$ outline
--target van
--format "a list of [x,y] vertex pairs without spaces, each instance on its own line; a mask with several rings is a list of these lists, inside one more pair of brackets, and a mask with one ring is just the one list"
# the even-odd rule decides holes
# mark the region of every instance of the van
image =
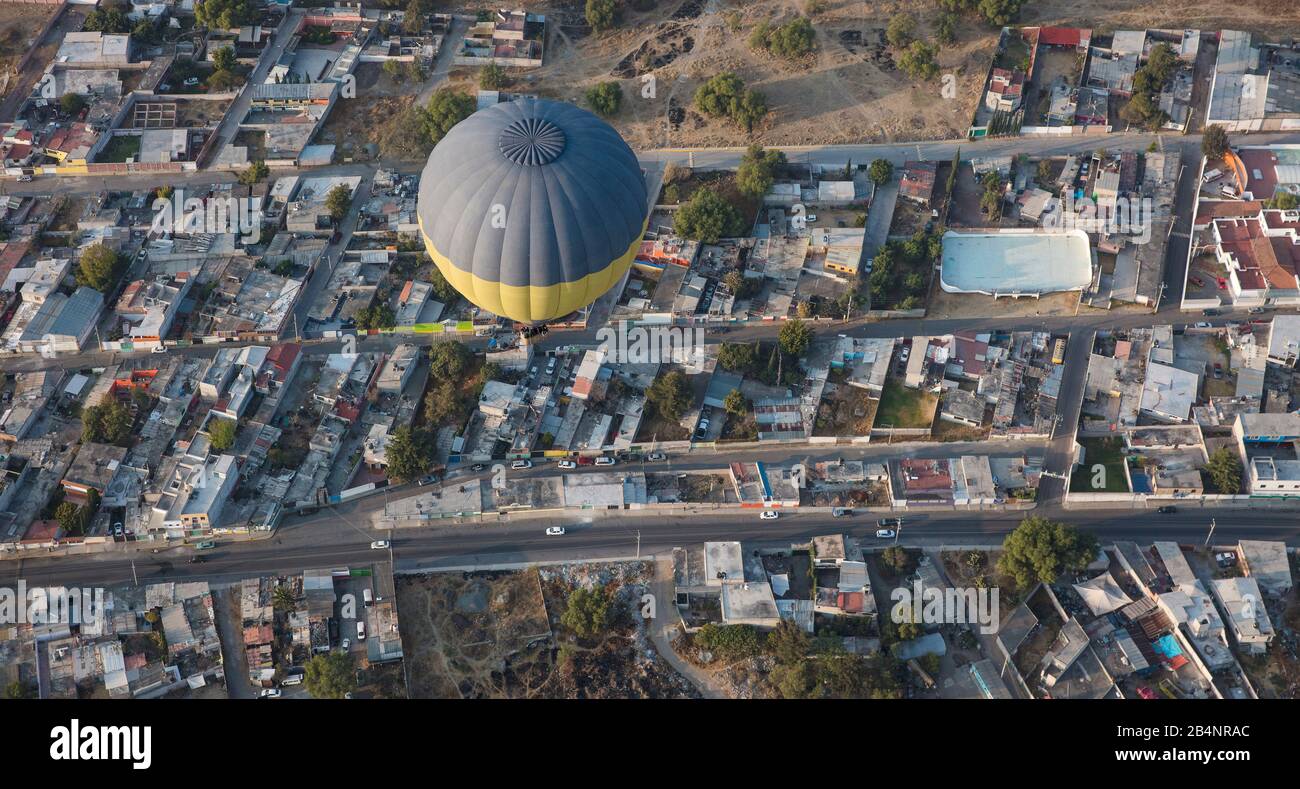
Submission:
[[1208,171],[1203,174],[1202,179],[1203,184],[1207,184],[1223,175],[1222,171],[1216,168]]
[[280,682],[281,686],[291,686],[301,684],[304,680],[304,676],[300,674],[287,676]]
[[363,591],[363,598],[365,606],[371,606],[373,603],[373,594],[371,588],[365,588]]

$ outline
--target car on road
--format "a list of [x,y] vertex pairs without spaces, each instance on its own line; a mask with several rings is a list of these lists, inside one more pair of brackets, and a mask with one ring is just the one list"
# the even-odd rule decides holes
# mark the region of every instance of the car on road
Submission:
[[892,539],[896,537],[896,532],[892,529],[878,529],[875,533],[875,537],[882,539]]
[[763,510],[760,515],[760,519],[765,520],[775,520],[779,518],[779,513],[775,510]]
[[545,531],[546,536],[563,536],[566,532],[565,527],[555,526],[550,526]]
[[420,478],[417,482],[417,486],[425,486],[434,484],[440,480],[437,474],[430,474]]
[[20,183],[25,183],[33,181],[33,176],[29,174],[24,174],[19,176],[16,180]]
[[1248,310],[1248,314],[1263,314],[1267,311],[1262,307],[1253,307]]
[[851,516],[855,513],[852,508],[836,507],[832,509],[832,517],[846,517]]
[[481,472],[485,470],[485,465],[481,463],[476,463],[471,466],[470,469],[473,472]]
[[391,542],[388,540],[377,540],[371,542],[370,547],[371,549],[384,550],[391,548]]
[[160,344],[151,349],[151,354],[164,354],[168,352],[168,349],[164,346]]
[[1221,314],[1221,310],[1213,308],[1209,308],[1202,311],[1202,315],[1208,317],[1217,316]]
[[214,541],[205,541],[198,543],[195,547],[196,550],[206,550],[210,549],[215,548],[216,544]]
[[883,518],[879,519],[877,524],[879,528],[884,529],[891,527],[896,527],[902,525],[902,519],[895,517],[893,518]]
[[259,698],[280,698],[282,694],[281,690],[274,688],[266,688],[261,690]]
[[659,452],[653,452],[646,456],[646,460],[649,462],[658,462],[665,461],[667,457],[665,453]]
[[187,563],[192,564],[200,564],[206,562],[206,558],[201,556],[194,556],[189,558]]
[[610,466],[616,464],[616,460],[614,457],[601,455],[595,459],[595,465],[600,466]]
[[1205,329],[1212,328],[1211,324],[1207,322],[1201,321],[1193,324],[1193,327],[1199,329]]
[[516,460],[511,463],[511,469],[519,470],[532,468],[532,462],[529,460]]
[[1165,505],[1157,508],[1157,513],[1162,514],[1172,514],[1177,511],[1175,506],[1169,505]]
[[577,463],[571,460],[560,460],[557,465],[561,469],[577,469]]

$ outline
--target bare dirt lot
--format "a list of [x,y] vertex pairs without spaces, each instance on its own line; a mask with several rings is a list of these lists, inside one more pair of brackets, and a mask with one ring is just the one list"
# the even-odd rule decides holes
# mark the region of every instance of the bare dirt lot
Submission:
[[[891,15],[904,9],[917,17],[917,36],[932,42],[940,8],[937,0],[827,0],[815,4],[811,17],[816,33],[817,50],[799,61],[789,61],[749,48],[748,35],[759,21],[784,22],[805,11],[807,4],[789,0],[740,3],[735,0],[669,0],[646,12],[635,12],[625,3],[621,25],[607,34],[593,35],[583,28],[581,3],[529,5],[561,22],[552,26],[545,66],[529,73],[528,83],[513,88],[582,103],[585,91],[599,81],[618,80],[624,92],[623,108],[613,122],[635,148],[735,145],[751,142],[786,145],[899,141],[961,137],[969,124],[996,41],[996,30],[972,18],[963,18],[957,27],[958,41],[938,53],[940,73],[955,76],[956,97],[943,99],[940,79],[917,84],[893,67],[893,51],[876,46]],[[1222,6],[1207,2],[1106,0],[1085,4],[1060,0],[1030,1],[1021,13],[1020,24],[1081,24],[1101,33],[1131,27],[1154,27],[1218,29],[1225,24]],[[765,93],[771,112],[751,135],[727,121],[702,117],[691,108],[692,94],[703,81],[724,70],[734,71],[749,86]],[[1284,0],[1248,0],[1233,7],[1231,27],[1267,33],[1293,32],[1300,19],[1300,5]]]
[[[402,617],[403,644],[408,670],[412,698],[670,698],[694,695],[689,683],[651,653],[641,619],[632,615],[630,601],[638,598],[652,566],[648,563],[569,565],[513,572],[447,573],[397,577],[398,606]],[[560,620],[570,594],[577,588],[597,589],[611,596],[609,626],[592,638],[582,640],[566,630]]]
[[34,5],[10,3],[0,4],[0,88],[7,88],[7,80],[13,76],[13,71],[19,61],[35,43],[35,38],[52,14],[57,10],[57,6]]

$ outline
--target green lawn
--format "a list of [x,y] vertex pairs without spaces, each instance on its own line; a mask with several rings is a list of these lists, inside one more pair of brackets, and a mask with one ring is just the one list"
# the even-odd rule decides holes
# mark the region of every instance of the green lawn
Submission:
[[141,137],[137,135],[118,135],[113,137],[105,146],[97,158],[96,162],[113,163],[124,163],[130,157],[138,157],[141,149]]
[[[1075,468],[1071,477],[1070,492],[1077,493],[1105,492],[1114,493],[1130,493],[1124,468],[1125,458],[1121,438],[1085,438],[1078,441],[1084,448],[1084,462]],[[1093,466],[1101,464],[1105,467],[1104,486],[1095,486]]]
[[893,379],[888,379],[884,387],[877,411],[874,426],[878,428],[928,428],[932,426],[939,397],[926,391],[909,389]]

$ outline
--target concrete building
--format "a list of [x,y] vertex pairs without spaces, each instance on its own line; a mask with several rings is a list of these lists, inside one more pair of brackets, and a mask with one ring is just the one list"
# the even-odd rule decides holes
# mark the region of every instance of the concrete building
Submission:
[[376,381],[376,389],[383,394],[400,395],[416,369],[421,349],[412,344],[404,343],[396,347],[385,363]]
[[[1085,289],[1092,281],[1092,254],[1087,233],[1078,228],[1067,230],[1012,229],[965,231],[948,231],[944,233],[940,285],[949,293],[978,293],[999,297],[1040,296],[1047,293]],[[1045,260],[1052,260],[1053,266],[1043,266]]]
[[1247,654],[1263,655],[1276,634],[1263,602],[1260,589],[1254,578],[1238,577],[1212,580],[1212,591],[1226,617],[1226,621],[1238,645],[1239,650]]

